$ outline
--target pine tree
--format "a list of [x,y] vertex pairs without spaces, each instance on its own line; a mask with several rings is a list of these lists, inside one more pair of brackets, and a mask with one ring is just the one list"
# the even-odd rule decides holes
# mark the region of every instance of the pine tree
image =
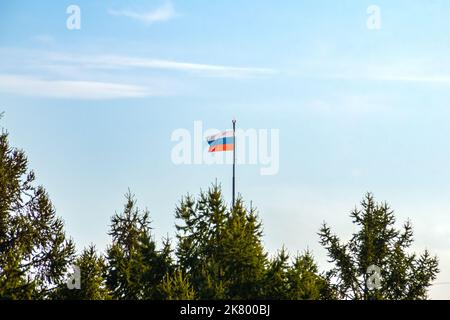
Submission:
[[310,251],[306,251],[304,254],[296,256],[291,267],[289,267],[286,273],[287,283],[286,298],[290,300],[308,300],[331,299],[335,298],[335,294],[332,289],[326,276],[319,274],[318,267]]
[[265,299],[281,300],[288,299],[287,291],[288,287],[287,278],[287,273],[289,266],[289,256],[284,246],[277,254],[273,259],[271,259],[265,273],[264,280],[264,292],[263,294]]
[[107,284],[114,299],[155,299],[160,298],[158,287],[162,280],[165,274],[171,270],[171,254],[170,243],[166,241],[162,250],[158,252],[155,241],[151,238],[150,230],[149,211],[141,211],[136,205],[136,201],[133,195],[129,191],[126,195],[126,202],[123,213],[119,214],[115,214],[112,218],[112,222],[110,234],[112,237],[112,244],[107,250],[107,269],[106,276]]
[[74,266],[78,267],[80,271],[81,289],[69,289],[66,284],[63,284],[55,294],[53,299],[66,300],[64,299],[77,300],[106,300],[110,299],[110,295],[104,276],[106,266],[104,258],[97,254],[94,244],[87,247],[75,261]]
[[306,251],[304,254],[296,256],[292,264],[289,263],[289,256],[284,247],[278,252],[275,258],[271,260],[265,276],[265,281],[264,298],[278,300],[309,300],[332,299],[334,296],[328,280],[324,275],[319,274],[318,268],[310,251]]
[[178,269],[169,274],[169,273],[165,275],[160,286],[160,291],[162,299],[169,300],[194,300],[196,296],[195,292],[190,283],[188,276],[184,275],[182,271]]
[[261,244],[262,230],[255,211],[245,209],[241,198],[237,199],[234,210],[227,210],[219,184],[215,184],[206,192],[201,192],[200,197],[197,202],[189,195],[182,200],[176,211],[176,218],[182,222],[176,224],[178,244],[176,253],[181,270],[190,276],[191,281],[196,291],[201,299],[222,299],[226,298],[235,299],[239,298],[243,299],[259,297],[261,293],[262,281],[266,261],[266,257]]
[[335,287],[341,299],[409,299],[427,299],[427,289],[438,273],[438,263],[437,258],[432,256],[426,251],[419,256],[408,251],[413,241],[412,227],[409,221],[405,223],[402,230],[396,230],[395,225],[395,218],[394,213],[386,203],[379,204],[375,203],[373,195],[368,193],[361,203],[362,210],[356,209],[351,212],[351,217],[360,230],[354,234],[348,243],[342,243],[336,235],[332,234],[330,229],[325,223],[322,227],[319,234],[322,245],[327,249],[330,261],[336,265],[329,273],[330,278],[334,279]]
[[223,283],[223,271],[218,257],[222,254],[220,246],[222,230],[224,229],[227,216],[227,210],[222,197],[219,185],[215,184],[206,192],[201,192],[199,200],[196,203],[193,198],[189,195],[182,199],[181,203],[176,209],[176,218],[180,220],[182,224],[176,224],[178,244],[176,252],[180,268],[183,273],[190,275],[191,283],[201,299],[225,299]]
[[35,174],[27,168],[28,162],[25,153],[21,150],[10,147],[7,132],[2,132],[0,136],[0,298],[7,299],[40,299],[47,298],[53,289],[63,282],[65,274],[74,254],[74,245],[65,235],[63,221],[58,217],[46,191],[43,187],[34,185]]
[[223,279],[226,288],[225,292],[226,298],[237,299],[253,299],[262,297],[262,283],[267,262],[267,256],[262,245],[262,226],[254,208],[246,209],[242,199],[238,198],[227,219],[221,238],[221,253],[220,260],[222,265],[224,274]]

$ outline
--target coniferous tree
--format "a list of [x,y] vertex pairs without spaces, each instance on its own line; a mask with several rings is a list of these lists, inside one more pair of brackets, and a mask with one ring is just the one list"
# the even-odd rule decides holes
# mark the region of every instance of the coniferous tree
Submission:
[[221,299],[225,298],[223,279],[224,272],[222,263],[220,264],[222,236],[228,214],[226,206],[223,200],[219,185],[215,184],[206,192],[201,192],[200,198],[196,203],[191,196],[184,197],[176,210],[176,218],[180,220],[181,224],[176,224],[178,244],[176,252],[179,265],[183,273],[190,275],[191,282],[195,290],[201,299]]
[[94,245],[91,245],[85,249],[77,259],[75,259],[74,266],[78,267],[80,271],[80,289],[72,288],[74,289],[69,289],[66,284],[63,284],[54,295],[54,299],[87,300],[106,300],[110,299],[110,295],[104,276],[106,264],[104,259],[102,256],[98,255]]
[[46,191],[43,187],[34,185],[35,173],[27,169],[28,161],[24,152],[10,146],[7,133],[3,131],[0,135],[0,298],[7,299],[41,299],[48,298],[53,289],[65,281],[65,274],[74,254],[74,245],[65,235],[63,221],[58,217]]
[[375,202],[373,195],[368,193],[361,203],[362,210],[356,209],[351,212],[351,217],[360,230],[354,234],[348,243],[342,243],[336,235],[332,234],[330,229],[325,223],[319,233],[322,245],[327,249],[330,261],[336,265],[329,273],[330,278],[333,278],[335,288],[340,298],[345,299],[427,299],[427,289],[438,273],[438,263],[437,258],[432,256],[426,251],[419,256],[408,251],[413,241],[413,234],[410,222],[405,223],[402,230],[396,230],[395,225],[395,218],[394,213],[386,203],[379,204]]
[[219,185],[215,184],[206,192],[201,192],[200,197],[197,202],[189,195],[182,200],[176,211],[176,218],[182,222],[176,225],[177,231],[178,245],[176,253],[180,267],[184,273],[189,274],[192,284],[201,299],[206,299],[245,299],[261,297],[262,291],[262,283],[266,262],[266,255],[261,243],[262,231],[261,225],[254,210],[245,208],[241,198],[237,199],[234,209],[228,210],[224,202],[221,190]]
[[176,253],[179,265],[184,274],[188,274],[192,284],[200,299],[316,299],[329,297],[328,291],[329,287],[327,279],[319,274],[310,252],[296,259],[291,267],[289,263],[289,257],[284,248],[279,253],[273,260],[269,261],[262,245],[262,227],[254,208],[247,209],[239,196],[233,209],[227,211],[219,185],[215,184],[206,192],[201,192],[199,202],[189,195],[183,198],[176,211],[176,218],[181,222],[176,224],[178,243]]
[[112,222],[110,234],[112,237],[112,244],[107,250],[107,267],[106,278],[108,287],[114,299],[156,299],[161,298],[158,287],[166,273],[170,271],[171,265],[171,251],[169,242],[166,241],[162,250],[158,251],[150,233],[150,225],[149,214],[148,210],[142,211],[136,206],[136,201],[133,195],[129,191],[126,195],[126,202],[123,213],[115,214],[112,218]]
[[318,267],[310,251],[306,251],[304,254],[296,256],[292,264],[288,269],[286,274],[287,280],[286,298],[290,300],[310,300],[329,299],[333,299],[336,297],[327,277],[319,273]]
[[264,297],[268,299],[295,300],[308,300],[331,299],[335,297],[328,280],[325,275],[321,275],[310,251],[307,251],[301,255],[296,256],[292,264],[289,263],[289,256],[284,247],[278,253],[276,257],[270,261],[265,277],[265,286]]
[[283,247],[277,254],[273,259],[271,259],[266,270],[264,280],[264,298],[268,299],[279,300],[287,299],[287,271],[289,267],[289,256],[287,253],[285,248]]
[[195,300],[196,296],[194,289],[193,289],[188,276],[184,275],[182,271],[177,269],[170,273],[165,275],[160,286],[160,291],[162,299],[169,300]]
[[238,299],[250,299],[261,298],[263,288],[262,283],[267,263],[267,256],[262,245],[262,226],[254,208],[246,209],[241,198],[238,198],[227,219],[224,229],[221,236],[221,249],[222,255],[220,259],[224,271],[223,280],[225,283],[225,294],[227,298]]

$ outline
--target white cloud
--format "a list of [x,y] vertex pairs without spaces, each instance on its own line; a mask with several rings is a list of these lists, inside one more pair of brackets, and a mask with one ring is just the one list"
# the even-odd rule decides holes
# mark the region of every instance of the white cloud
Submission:
[[208,76],[219,77],[228,77],[235,78],[261,76],[275,74],[276,70],[265,68],[239,67],[220,65],[205,64],[185,62],[158,59],[129,57],[109,55],[72,57],[61,55],[52,57],[54,61],[77,63],[85,67],[94,68],[104,68],[108,69],[127,68],[157,69],[184,72],[189,72]]
[[3,71],[0,75],[0,92],[6,92],[15,94],[45,97],[83,99],[101,99],[138,98],[150,96],[165,96],[184,93],[190,84],[177,85],[176,74],[160,73],[152,73],[151,71],[160,70],[173,73],[180,72],[200,76],[234,78],[243,78],[272,75],[277,71],[263,68],[240,67],[184,62],[169,60],[113,55],[77,55],[69,53],[44,50],[28,50],[17,48],[0,48],[0,67]]
[[153,92],[144,87],[132,85],[106,82],[88,81],[52,80],[45,80],[34,77],[17,75],[4,74],[0,74],[0,91],[3,92],[24,95],[57,98],[84,99],[107,99],[130,98],[139,98],[158,94],[158,92]]
[[171,2],[167,2],[167,3],[156,9],[151,11],[145,12],[139,12],[132,10],[127,9],[119,10],[110,9],[108,12],[110,15],[117,16],[122,16],[134,19],[144,23],[148,25],[152,24],[156,22],[162,22],[170,20],[176,17],[177,15],[173,6]]
[[39,50],[30,51],[26,50],[0,48],[0,57],[4,56],[2,61],[0,58],[0,66],[4,65],[5,68],[15,67],[20,68],[28,67],[41,69],[46,68],[51,70],[57,73],[58,67],[62,70],[69,68],[80,70],[93,69],[107,69],[119,71],[125,69],[165,70],[169,71],[182,72],[211,77],[236,78],[247,78],[275,75],[279,72],[269,68],[247,67],[241,67],[212,64],[197,63],[160,59],[113,55],[76,55],[64,53]]

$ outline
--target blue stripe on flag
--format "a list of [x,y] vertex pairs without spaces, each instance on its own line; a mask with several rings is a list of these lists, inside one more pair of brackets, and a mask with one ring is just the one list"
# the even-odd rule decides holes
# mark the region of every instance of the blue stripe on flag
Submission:
[[208,141],[208,142],[211,147],[219,145],[232,144],[234,144],[234,137],[223,137],[225,138],[220,138],[216,140],[210,141]]

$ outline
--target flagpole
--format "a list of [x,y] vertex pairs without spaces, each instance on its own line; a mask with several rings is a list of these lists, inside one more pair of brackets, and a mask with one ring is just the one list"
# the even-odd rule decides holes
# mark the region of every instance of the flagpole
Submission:
[[232,207],[234,210],[235,202],[235,168],[236,152],[235,154],[236,148],[235,130],[236,124],[236,119],[233,119],[232,123],[233,123],[233,164],[233,168],[232,187]]

